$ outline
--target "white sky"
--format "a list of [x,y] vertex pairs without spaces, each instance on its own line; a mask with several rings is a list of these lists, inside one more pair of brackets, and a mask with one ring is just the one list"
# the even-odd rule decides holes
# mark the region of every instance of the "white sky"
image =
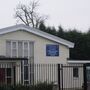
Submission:
[[[88,29],[89,27],[90,29],[90,0],[39,0],[40,3],[39,12],[41,12],[41,13],[49,16],[48,20],[46,21],[47,25],[51,26],[55,26],[56,27],[60,25],[64,28],[67,29],[71,28],[75,28],[82,31],[87,31]],[[14,9],[19,2],[27,3],[31,0],[1,0],[0,5],[0,28],[6,27],[9,26],[16,24],[16,20],[14,18],[14,13],[15,13]]]

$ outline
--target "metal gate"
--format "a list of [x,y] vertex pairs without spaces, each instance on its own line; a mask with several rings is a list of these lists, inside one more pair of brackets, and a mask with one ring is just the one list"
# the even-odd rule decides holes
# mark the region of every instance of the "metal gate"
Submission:
[[84,84],[85,84],[84,81],[85,77],[84,79],[84,72],[85,74],[84,69],[85,71],[84,66],[83,64],[67,64],[69,65],[58,64],[58,80],[59,90],[83,90],[84,87],[85,89]]
[[88,63],[84,65],[84,87],[85,89],[83,90],[90,90],[90,63]]

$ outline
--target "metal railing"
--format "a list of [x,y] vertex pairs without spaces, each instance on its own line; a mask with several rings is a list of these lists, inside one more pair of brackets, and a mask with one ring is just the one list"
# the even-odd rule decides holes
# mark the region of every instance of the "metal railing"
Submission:
[[84,74],[85,69],[83,64],[65,64],[67,65],[63,64],[30,64],[22,66],[21,64],[16,65],[12,63],[7,63],[9,64],[4,63],[0,63],[0,85],[3,84],[8,84],[6,85],[10,84],[13,85],[17,84],[26,85],[35,85],[39,83],[45,83],[49,84],[53,83],[52,84],[57,86],[59,90],[83,90],[85,78],[84,79],[85,74],[84,76],[85,72]]

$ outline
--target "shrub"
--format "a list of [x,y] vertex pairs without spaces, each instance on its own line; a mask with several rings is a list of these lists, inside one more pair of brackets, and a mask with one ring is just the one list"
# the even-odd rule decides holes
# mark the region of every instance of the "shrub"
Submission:
[[52,90],[53,86],[52,84],[42,83],[40,83],[36,85],[29,85],[31,86],[26,85],[28,86],[22,85],[11,86],[9,85],[2,85],[0,86],[0,90]]
[[12,90],[12,86],[10,85],[0,85],[0,90]]
[[36,85],[36,90],[52,90],[53,86],[52,84],[42,83],[40,83]]

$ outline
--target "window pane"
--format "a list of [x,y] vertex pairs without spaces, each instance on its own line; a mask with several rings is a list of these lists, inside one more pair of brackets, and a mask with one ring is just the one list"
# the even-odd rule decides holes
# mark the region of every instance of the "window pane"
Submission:
[[24,42],[24,49],[28,49],[28,43],[26,42]]
[[12,42],[12,48],[15,48],[16,50],[16,42]]
[[7,74],[7,76],[11,76],[11,68],[7,68],[6,70]]
[[33,42],[30,42],[29,45],[29,49],[30,57],[33,57],[34,55],[34,46]]
[[12,57],[16,57],[17,55],[17,53],[16,42],[12,42]]
[[27,65],[28,64],[28,60],[24,60],[24,65]]
[[18,42],[18,56],[21,57],[23,56],[23,47],[22,42]]
[[73,77],[78,77],[79,76],[78,73],[78,69],[79,68],[75,67],[73,69]]
[[21,60],[21,82],[23,83],[24,78],[23,80],[24,73],[23,75],[24,70],[23,69],[24,67],[23,60]]
[[28,49],[24,50],[24,57],[27,57],[28,59]]
[[24,57],[28,57],[28,42],[24,42]]
[[6,56],[9,57],[11,56],[11,43],[12,42],[8,41],[6,43]]
[[16,49],[12,49],[12,57],[17,57],[17,50]]
[[11,84],[11,78],[7,78],[7,83],[8,85]]
[[28,66],[24,66],[24,80],[28,80]]

